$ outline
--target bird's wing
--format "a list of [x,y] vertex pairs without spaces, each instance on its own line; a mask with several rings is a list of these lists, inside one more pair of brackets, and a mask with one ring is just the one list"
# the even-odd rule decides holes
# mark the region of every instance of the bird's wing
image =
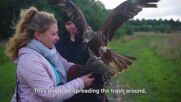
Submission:
[[103,26],[102,27],[98,32],[102,37],[106,44],[107,44],[109,40],[110,42],[116,30],[124,23],[135,16],[136,15],[142,10],[142,8],[152,7],[156,8],[157,6],[157,4],[156,3],[160,0],[128,0],[122,3],[110,12],[110,14],[107,19]]
[[71,21],[75,24],[78,29],[78,31],[81,33],[79,34],[83,34],[87,29],[91,29],[87,23],[86,19],[85,19],[84,15],[78,6],[74,4],[71,0],[49,0],[49,4],[54,5],[59,7],[66,13],[69,18],[70,16]]

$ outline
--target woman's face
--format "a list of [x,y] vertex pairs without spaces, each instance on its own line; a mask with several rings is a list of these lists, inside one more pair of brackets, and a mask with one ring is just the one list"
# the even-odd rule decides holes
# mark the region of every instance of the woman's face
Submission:
[[37,34],[38,36],[34,38],[36,38],[47,47],[51,49],[52,48],[54,48],[55,44],[59,39],[58,32],[58,28],[56,22],[55,24],[51,24],[49,28],[46,32]]
[[65,27],[69,33],[74,35],[78,33],[77,27],[75,25],[72,21],[69,21],[65,23]]

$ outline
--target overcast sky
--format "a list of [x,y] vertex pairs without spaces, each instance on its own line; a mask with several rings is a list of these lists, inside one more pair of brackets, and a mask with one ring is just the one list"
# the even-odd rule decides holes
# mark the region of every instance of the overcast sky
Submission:
[[[181,0],[160,0],[160,2],[158,4],[158,8],[147,8],[143,9],[143,11],[138,14],[138,15],[133,18],[135,19],[137,18],[142,19],[142,18],[149,19],[156,19],[154,18],[159,19],[159,18],[168,19],[173,18],[175,20],[179,19],[181,22]],[[120,4],[126,0],[98,0],[100,1],[104,4],[107,9],[112,9],[119,5]]]

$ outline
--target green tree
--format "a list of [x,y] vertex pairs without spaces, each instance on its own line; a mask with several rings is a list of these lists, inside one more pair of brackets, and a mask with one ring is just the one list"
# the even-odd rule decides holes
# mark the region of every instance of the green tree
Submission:
[[[1,26],[0,35],[0,39],[6,39],[13,35],[14,30],[10,28],[13,26],[12,22],[13,20],[16,21],[19,19],[19,14],[21,9],[29,8],[30,6],[34,6],[38,8],[39,10],[43,10],[51,12],[53,12],[58,20],[58,24],[60,27],[62,23],[61,12],[62,12],[60,8],[51,6],[49,5],[47,0],[1,0],[0,7],[0,14],[1,12],[2,16],[0,16],[0,28]],[[103,23],[108,14],[108,11],[107,11],[102,3],[96,0],[73,0],[76,4],[80,6],[81,9],[85,15],[86,18],[91,27],[95,30],[99,29],[100,27]]]

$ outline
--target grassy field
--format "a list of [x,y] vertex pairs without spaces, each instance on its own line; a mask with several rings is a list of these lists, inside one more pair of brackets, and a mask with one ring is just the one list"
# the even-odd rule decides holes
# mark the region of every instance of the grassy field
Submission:
[[[143,34],[136,34],[136,35],[129,37],[125,37],[120,40],[115,40],[111,42],[110,47],[115,51],[121,54],[132,55],[130,56],[135,56],[138,58],[130,68],[126,71],[122,73],[115,78],[114,79],[114,83],[112,87],[110,88],[117,88],[122,89],[126,91],[126,89],[133,89],[137,90],[141,89],[145,89],[146,93],[124,93],[126,94],[120,93],[120,94],[116,96],[113,94],[112,98],[122,97],[119,99],[125,102],[180,102],[181,100],[181,77],[180,79],[181,73],[181,50],[178,50],[174,52],[173,49],[180,49],[181,45],[177,46],[179,44],[173,44],[173,42],[178,41],[176,40],[172,40],[172,41],[169,39],[173,39],[178,38],[181,43],[181,35],[175,34],[170,35],[164,34],[166,35],[160,34],[151,34],[147,35]],[[167,44],[166,49],[163,48],[165,48],[165,44]],[[175,53],[179,53],[176,57]],[[164,53],[166,52],[173,52],[171,53]],[[175,57],[171,57],[171,60],[170,57],[171,55]],[[119,84],[119,88],[118,86],[117,84]],[[172,47],[175,46],[174,48]]]
[[15,64],[14,64],[10,61],[9,60],[6,56],[5,58],[4,47],[2,44],[0,47],[0,102],[10,102],[13,92],[14,94],[15,80],[15,73],[16,69]]
[[[173,34],[168,35],[166,34],[146,34],[148,35],[142,34],[136,34],[136,35],[113,40],[109,46],[115,51],[121,54],[123,54],[137,57],[137,59],[130,68],[126,71],[113,78],[113,85],[109,88],[116,89],[122,89],[126,92],[126,89],[133,89],[137,90],[141,89],[145,90],[145,93],[130,93],[108,94],[112,102],[116,102],[116,100],[123,102],[180,102],[181,98],[181,77],[180,79],[181,73],[181,62],[180,58],[181,56],[179,52],[180,50],[179,42],[175,44],[170,42],[174,42],[177,40],[170,41],[169,38],[180,38],[181,42],[181,35]],[[0,102],[9,102],[14,91],[15,81],[15,69],[16,71],[15,65],[10,62],[5,56],[3,47],[0,47]],[[176,46],[173,48],[171,47]]]

